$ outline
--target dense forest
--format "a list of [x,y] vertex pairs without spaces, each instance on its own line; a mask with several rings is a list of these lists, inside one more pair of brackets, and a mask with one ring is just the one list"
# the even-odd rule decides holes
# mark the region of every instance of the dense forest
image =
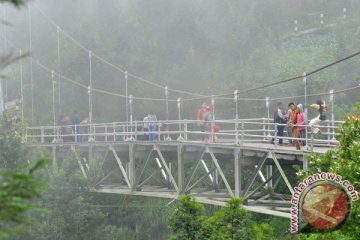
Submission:
[[[165,99],[164,86],[168,86],[170,100],[195,98],[202,95],[230,94],[230,99],[216,99],[216,119],[234,119],[234,103],[231,95],[236,89],[241,90],[304,74],[358,51],[360,2],[353,0],[304,0],[300,1],[280,0],[265,1],[199,0],[168,1],[164,0],[78,1],[63,0],[56,2],[41,0],[24,3],[20,0],[2,1],[0,45],[2,60],[2,81],[6,102],[21,97],[20,78],[24,79],[24,125],[19,126],[4,114],[0,122],[0,238],[17,239],[283,239],[359,239],[359,202],[353,203],[353,210],[345,227],[333,232],[291,235],[289,231],[289,220],[261,214],[251,214],[240,207],[242,199],[231,199],[224,208],[197,203],[191,196],[186,196],[171,204],[165,199],[95,193],[89,191],[93,182],[101,173],[94,171],[89,179],[84,179],[74,156],[70,154],[57,170],[51,166],[51,153],[46,149],[33,149],[22,141],[25,125],[52,125],[52,80],[56,79],[56,117],[76,111],[84,118],[88,113],[88,85],[91,77],[93,87],[102,91],[94,92],[94,122],[126,121],[125,74],[127,70],[129,93],[137,97]],[[341,174],[354,183],[355,189],[360,189],[359,174],[360,108],[355,106],[359,89],[335,94],[335,117],[346,121],[339,131],[340,146],[324,155],[311,154],[311,173],[299,172],[300,178],[321,169]],[[301,79],[239,95],[240,117],[264,117],[266,113],[265,98],[291,97],[283,101],[303,102],[304,85]],[[323,93],[326,100],[331,89],[340,90],[359,85],[358,56],[313,75],[308,80],[308,94]],[[134,118],[141,121],[150,109],[161,119],[165,118],[165,102],[146,99],[134,99]],[[210,98],[182,102],[183,119],[195,119],[195,110],[204,100],[210,102]],[[170,101],[169,119],[177,119],[176,101]],[[98,162],[95,156],[89,163],[95,166]],[[308,101],[314,101],[318,96],[309,96]],[[27,56],[17,59],[20,51]],[[275,108],[277,101],[273,100],[270,107]],[[332,161],[335,155],[339,160]]]

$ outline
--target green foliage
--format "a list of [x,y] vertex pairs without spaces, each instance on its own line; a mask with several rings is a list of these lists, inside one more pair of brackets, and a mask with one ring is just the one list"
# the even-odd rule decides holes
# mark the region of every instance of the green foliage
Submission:
[[93,239],[100,238],[100,235],[95,235],[95,231],[90,230],[96,225],[105,220],[106,214],[102,213],[99,207],[92,207],[89,201],[90,197],[86,193],[87,185],[86,180],[82,175],[76,159],[76,153],[72,153],[68,157],[64,159],[58,171],[54,170],[49,174],[47,178],[50,188],[42,197],[40,202],[42,206],[48,208],[51,213],[47,216],[38,216],[40,224],[30,232],[24,235],[22,239],[32,238],[33,239],[80,239],[83,237],[87,239]]
[[92,193],[90,187],[96,182],[98,172],[90,169],[99,168],[97,159],[91,159],[88,174],[89,178],[85,179],[79,167],[77,160],[79,156],[77,152],[72,151],[66,158],[59,160],[59,169],[50,171],[46,178],[49,185],[49,190],[44,193],[38,203],[43,207],[49,209],[50,213],[45,216],[35,216],[38,220],[38,224],[29,231],[15,239],[34,239],[39,240],[56,239],[77,240],[86,239],[90,240],[107,239],[125,239],[132,240],[163,239],[167,233],[164,206],[168,201],[150,198],[131,196],[125,196],[117,194]]
[[18,7],[25,4],[26,0],[0,0],[1,3],[10,3]]
[[[302,171],[298,174],[304,179],[308,173],[310,175],[319,171],[332,172],[342,176],[344,180],[348,180],[358,192],[360,188],[360,112],[358,108],[358,112],[354,115],[346,117],[343,124],[338,128],[336,137],[340,144],[335,149],[329,150],[326,154],[322,155],[313,152],[309,157],[310,164],[310,168],[308,172]],[[318,234],[311,234],[308,236],[303,236],[303,239],[360,239],[360,228],[358,224],[360,220],[360,201],[356,201],[352,203],[351,211],[348,219],[341,229],[332,233],[327,233],[328,238],[323,238]]]
[[46,186],[41,180],[41,171],[48,162],[48,158],[42,158],[29,164],[31,159],[29,154],[28,147],[22,143],[23,129],[21,125],[17,123],[12,119],[7,118],[6,111],[0,119],[0,237],[8,237],[26,230],[33,224],[33,220],[29,214],[40,214],[44,213],[44,209],[40,208],[34,199],[39,198]]
[[[299,17],[299,30],[313,28],[314,20],[303,21],[301,17],[312,16],[317,12],[337,9],[336,16],[340,14],[344,1],[329,1],[325,4],[314,1],[294,1],[274,0],[266,2],[257,0],[251,1],[197,1],[135,0],[109,1],[63,0],[50,3],[39,3],[41,8],[64,30],[96,54],[130,72],[162,85],[203,94],[230,93],[235,89],[244,89],[300,74],[326,64],[352,52],[357,48],[360,34],[358,21],[339,20],[336,27],[298,36],[291,36],[293,27],[288,25],[295,17]],[[95,159],[90,159],[91,167],[86,181],[83,177],[75,156],[71,155],[63,161],[59,171],[51,172],[47,179],[52,189],[41,200],[42,205],[53,210],[50,217],[41,217],[41,223],[22,239],[115,239],[120,236],[125,239],[136,239],[162,239],[164,230],[163,202],[159,200],[148,200],[115,196],[98,196],[87,192],[103,175]],[[32,49],[46,66],[60,66],[61,73],[87,86],[89,69],[88,55],[60,32],[60,63],[57,62],[56,40],[56,28],[48,24],[37,10],[33,8],[33,36]],[[312,76],[309,81],[309,93],[326,91],[330,88],[341,89],[354,83],[352,75],[358,68],[359,61],[354,59],[345,65]],[[34,64],[34,86],[35,124],[52,124],[51,107],[52,88],[49,75]],[[14,168],[28,159],[25,148],[21,147],[20,128],[12,126],[0,131],[0,166]],[[87,114],[88,105],[87,91],[70,84],[60,78],[56,86],[61,94],[57,107],[58,115],[77,109],[82,117]],[[259,240],[269,233],[267,225],[255,225],[249,220],[236,220],[238,216],[248,216],[238,209],[231,214],[232,206],[228,206],[216,214],[217,219],[223,219],[224,225],[212,219],[222,231],[230,236],[245,231],[241,224],[247,225],[248,233],[257,232]],[[94,121],[116,121],[125,120],[125,99],[94,93]],[[93,58],[93,85],[97,88],[125,94],[123,75]],[[303,94],[302,80],[266,89],[266,95],[278,97]],[[135,96],[163,96],[163,89],[156,89],[131,77],[128,91]],[[20,48],[28,48],[28,35],[21,32],[28,32],[27,13],[21,12],[14,20],[20,29],[13,29]],[[164,113],[165,105],[147,101],[134,100],[134,119],[142,119],[149,109]],[[252,104],[251,109],[247,103],[240,102],[240,117],[264,116],[265,104]],[[216,118],[233,117],[233,101],[217,102]],[[313,155],[312,170],[332,168],[333,155],[326,157]],[[336,103],[340,116],[353,101],[348,95],[336,95]],[[198,103],[183,103],[183,118],[192,119]],[[30,116],[30,84],[25,80],[25,116]],[[206,225],[211,219],[204,216],[201,209],[197,209],[199,214],[196,219]],[[350,175],[355,172],[357,166],[348,164],[352,160],[343,160]],[[170,119],[177,119],[176,106],[170,102]],[[358,16],[359,4],[351,0],[351,12]],[[251,92],[251,97],[263,98],[265,91]],[[24,63],[24,76],[30,76],[30,67]],[[20,5],[23,0],[0,0]],[[170,91],[170,98],[185,97]],[[143,209],[147,202],[156,206]],[[355,159],[352,149],[347,155]],[[115,207],[104,208],[105,203]],[[9,86],[9,99],[13,98]],[[64,18],[64,13],[72,18]],[[326,13],[326,21],[331,21]],[[16,89],[18,81],[13,81]],[[159,119],[165,117],[158,114]],[[359,206],[354,204],[353,210]]]
[[41,159],[30,165],[22,166],[16,169],[0,169],[0,237],[8,237],[10,234],[17,233],[21,230],[24,230],[31,222],[29,218],[23,214],[28,213],[31,211],[36,211],[45,212],[35,204],[30,201],[36,197],[39,197],[45,186],[36,174],[48,161],[48,159]]
[[[296,42],[298,43],[290,48],[285,47],[275,52],[272,61],[272,68],[278,79],[285,79],[290,77],[299,76],[304,72],[308,72],[317,68],[325,65],[336,60],[336,59],[331,50],[327,49],[328,45],[326,45],[319,47],[313,44],[309,46],[295,46],[307,41],[300,39],[296,39],[289,42]],[[316,75],[309,77],[308,88],[312,90],[310,91],[319,90],[323,91],[322,86],[327,85],[332,86],[336,79],[336,68],[332,68],[331,70],[324,71]],[[283,96],[290,92],[294,94],[303,95],[303,83],[301,78],[297,81],[294,81],[290,84],[282,86],[282,87],[275,90],[280,91]]]
[[208,218],[204,225],[203,234],[202,239],[210,239],[214,240],[219,239],[259,239],[273,239],[273,231],[271,227],[267,224],[257,224],[251,220],[251,214],[247,211],[241,207],[242,202],[241,199],[233,198],[228,201],[226,206],[222,208],[212,216]]
[[169,236],[169,239],[197,239],[202,240],[209,239],[214,240],[221,239],[225,240],[236,239],[254,239],[258,240],[267,239],[274,239],[272,228],[267,224],[256,224],[251,218],[251,214],[241,207],[242,200],[237,198],[232,198],[227,202],[226,206],[217,211],[213,216],[208,217],[204,216],[203,206],[195,201],[190,195],[186,195],[181,197],[174,212],[169,216],[169,226],[173,233],[174,234]]
[[334,232],[317,233],[313,233],[309,235],[301,234],[298,236],[298,240],[354,240],[358,239],[350,235],[345,235],[341,232],[343,231],[332,231]]
[[169,226],[173,233],[169,238],[170,239],[182,240],[191,239],[196,239],[199,232],[205,219],[204,212],[204,207],[200,203],[196,202],[194,198],[190,195],[183,195],[179,200],[175,208],[175,211],[170,215],[169,220]]
[[0,119],[0,167],[5,168],[13,168],[13,169],[26,162],[27,150],[24,144],[22,144],[23,129],[21,125],[15,123],[13,119],[8,118],[5,113]]

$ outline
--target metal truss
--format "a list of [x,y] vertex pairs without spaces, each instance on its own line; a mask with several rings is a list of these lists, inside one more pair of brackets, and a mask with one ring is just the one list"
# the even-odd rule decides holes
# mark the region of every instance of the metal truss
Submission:
[[[93,191],[158,197],[175,199],[184,194],[192,194],[199,202],[223,206],[230,197],[242,197],[244,201],[244,207],[251,211],[260,212],[283,217],[289,217],[290,203],[292,191],[291,183],[284,170],[284,166],[300,165],[301,167],[303,155],[295,156],[290,153],[273,150],[256,149],[239,146],[216,146],[209,144],[194,144],[183,142],[172,142],[163,143],[143,143],[139,144],[132,142],[123,143],[119,145],[115,143],[98,148],[88,147],[76,148],[72,146],[67,154],[74,152],[81,172],[84,178],[89,178],[89,171],[91,167],[88,160],[92,157],[92,151],[101,151],[97,167],[101,168],[104,174],[93,186]],[[85,157],[87,153],[81,155],[80,150],[88,152],[89,159]],[[287,187],[279,188],[280,184]],[[121,182],[116,182],[119,178],[120,175]],[[117,176],[115,180],[110,176]]]

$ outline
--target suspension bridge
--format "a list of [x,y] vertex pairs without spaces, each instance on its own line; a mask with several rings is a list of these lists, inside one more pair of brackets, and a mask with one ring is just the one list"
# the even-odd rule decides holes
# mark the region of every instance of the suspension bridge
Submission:
[[[164,122],[168,123],[169,129],[165,131],[157,128],[155,141],[147,141],[149,132],[137,131],[143,122],[123,122],[100,124],[86,124],[82,125],[27,127],[24,141],[35,147],[45,147],[52,150],[54,167],[60,166],[63,159],[71,154],[75,155],[84,178],[92,178],[92,167],[99,168],[105,173],[101,178],[97,178],[92,190],[97,192],[127,194],[175,199],[184,194],[191,194],[200,202],[217,205],[224,205],[230,197],[244,197],[244,207],[251,211],[289,218],[290,201],[293,188],[296,184],[296,169],[308,169],[308,162],[305,156],[310,152],[306,150],[295,150],[294,145],[287,146],[279,145],[277,141],[276,126],[271,119],[266,118],[252,119],[217,120],[213,122],[222,127],[220,132],[199,132],[196,120],[166,121],[158,121],[158,127]],[[309,138],[298,139],[307,142],[313,151],[323,153],[337,144],[335,130],[341,122],[326,121],[322,129],[322,138],[316,138],[309,133]],[[90,159],[98,159],[97,165],[90,164]],[[285,141],[294,139],[290,137],[281,137]],[[274,135],[274,144],[268,143]],[[209,140],[202,140],[202,134]]]
[[[176,199],[183,194],[192,194],[199,202],[223,206],[230,197],[244,197],[244,208],[251,211],[290,218],[290,201],[293,188],[297,183],[296,173],[298,169],[307,169],[309,164],[306,156],[311,151],[323,153],[337,145],[336,130],[341,121],[334,120],[334,94],[360,89],[358,85],[342,89],[312,94],[307,93],[308,77],[334,65],[347,60],[360,54],[359,52],[310,72],[298,76],[243,90],[235,90],[231,93],[206,96],[198,93],[190,92],[161,85],[138,76],[96,54],[73,37],[59,26],[36,5],[36,10],[53,26],[57,36],[57,67],[56,71],[34,57],[30,56],[31,123],[34,123],[33,74],[32,68],[34,64],[47,73],[52,83],[52,107],[51,111],[53,123],[51,126],[28,126],[23,140],[35,148],[44,147],[52,151],[54,168],[60,167],[63,160],[71,154],[75,155],[80,169],[84,178],[94,180],[92,192],[128,194]],[[314,135],[310,126],[305,123],[306,132],[305,136],[297,139],[304,142],[307,147],[296,151],[294,146],[277,144],[280,137],[285,143],[294,140],[291,136],[277,137],[277,125],[270,117],[270,102],[302,98],[306,106],[309,97],[328,96],[331,104],[330,119],[321,124],[322,135]],[[56,86],[56,80],[65,82],[86,90],[88,94],[89,124],[57,126],[56,94],[60,95],[60,88]],[[89,83],[85,84],[66,76],[60,68],[60,34],[74,43],[88,54],[89,72]],[[126,122],[97,123],[93,121],[93,92],[123,98],[126,106]],[[161,102],[166,106],[165,120],[157,121],[156,141],[147,141],[149,132],[141,130],[145,122],[133,120],[133,100]],[[182,113],[182,103],[194,101],[201,101],[210,99],[213,107],[211,124],[219,126],[221,131],[200,132],[196,120],[184,120]],[[121,73],[125,81],[125,94],[110,91],[93,87],[93,58]],[[269,98],[240,98],[241,94],[300,79],[303,83],[304,95]],[[129,77],[165,91],[164,98],[155,98],[140,96],[134,96],[128,92],[128,81]],[[266,116],[259,118],[239,118],[239,108],[237,104],[241,101],[254,101],[263,102],[266,107]],[[217,100],[228,100],[235,102],[234,115],[231,119],[215,119],[215,112]],[[4,40],[19,52],[20,102],[21,119],[24,120],[23,67],[22,56],[25,51],[19,48],[5,36]],[[177,120],[169,119],[169,102],[177,103]],[[32,47],[31,24],[32,8],[28,7],[30,52]],[[184,96],[173,100],[169,96],[169,91]],[[101,176],[94,176],[95,170],[102,171]],[[167,130],[160,128],[164,123],[168,126]],[[1,99],[3,99],[2,84],[0,84]],[[95,158],[96,164],[91,163]],[[272,138],[274,144],[269,143]],[[9,102],[5,106],[11,106]]]

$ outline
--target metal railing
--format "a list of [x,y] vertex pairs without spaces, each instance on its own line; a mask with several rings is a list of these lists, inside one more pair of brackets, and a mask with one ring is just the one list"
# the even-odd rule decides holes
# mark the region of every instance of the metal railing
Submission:
[[[336,130],[341,121],[323,121],[321,126],[315,126],[321,130],[321,134],[313,134],[312,126],[306,125],[298,125],[307,128],[307,135],[302,137],[294,138],[286,134],[288,126],[285,124],[272,123],[273,119],[263,118],[253,118],[251,119],[243,119],[217,120],[213,121],[205,131],[202,131],[196,120],[178,120],[156,121],[154,131],[150,131],[144,128],[144,124],[149,124],[141,121],[104,123],[98,124],[83,124],[77,125],[53,126],[27,127],[25,141],[36,144],[65,143],[106,142],[137,141],[148,141],[150,134],[157,141],[179,141],[194,142],[219,143],[241,145],[248,143],[261,143],[272,142],[276,146],[281,138],[283,142],[290,142],[294,140],[298,140],[304,143],[311,149],[315,146],[333,146],[337,144],[336,135]],[[277,133],[277,126],[285,126],[284,136],[279,137]]]

